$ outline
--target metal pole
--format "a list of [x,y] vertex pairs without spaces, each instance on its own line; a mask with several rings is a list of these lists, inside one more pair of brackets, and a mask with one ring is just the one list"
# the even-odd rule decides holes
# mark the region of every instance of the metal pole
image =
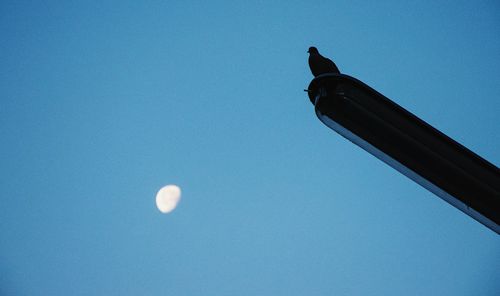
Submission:
[[494,165],[471,151],[357,79],[343,74],[324,74],[313,79],[308,88],[309,98],[314,105],[317,116],[326,125],[405,175],[500,235],[500,170]]

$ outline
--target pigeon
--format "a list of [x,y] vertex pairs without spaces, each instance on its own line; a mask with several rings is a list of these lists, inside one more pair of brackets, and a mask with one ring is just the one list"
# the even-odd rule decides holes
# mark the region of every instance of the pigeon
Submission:
[[316,47],[310,47],[308,51],[309,55],[308,63],[312,73],[316,77],[319,75],[327,73],[331,73],[340,74],[339,70],[333,61],[329,59],[322,56],[318,51]]

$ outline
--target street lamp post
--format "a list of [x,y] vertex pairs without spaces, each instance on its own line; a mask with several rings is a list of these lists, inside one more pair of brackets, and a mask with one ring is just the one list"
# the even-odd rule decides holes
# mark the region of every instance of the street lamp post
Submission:
[[497,167],[447,136],[357,79],[343,74],[323,74],[313,79],[308,88],[308,95],[315,108],[316,115],[324,124],[440,197],[500,235],[500,171]]

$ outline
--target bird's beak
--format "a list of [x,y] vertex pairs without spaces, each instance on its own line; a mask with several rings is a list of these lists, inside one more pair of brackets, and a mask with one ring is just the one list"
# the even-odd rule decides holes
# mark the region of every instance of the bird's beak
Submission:
[[307,52],[308,53],[310,53],[309,49]]

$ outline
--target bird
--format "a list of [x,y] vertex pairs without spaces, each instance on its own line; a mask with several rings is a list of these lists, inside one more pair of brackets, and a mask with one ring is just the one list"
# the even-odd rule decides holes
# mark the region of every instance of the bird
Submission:
[[328,73],[341,74],[338,68],[334,62],[328,58],[323,57],[319,52],[316,47],[309,47],[308,53],[309,53],[308,63],[311,71],[315,78],[316,76],[323,74]]

